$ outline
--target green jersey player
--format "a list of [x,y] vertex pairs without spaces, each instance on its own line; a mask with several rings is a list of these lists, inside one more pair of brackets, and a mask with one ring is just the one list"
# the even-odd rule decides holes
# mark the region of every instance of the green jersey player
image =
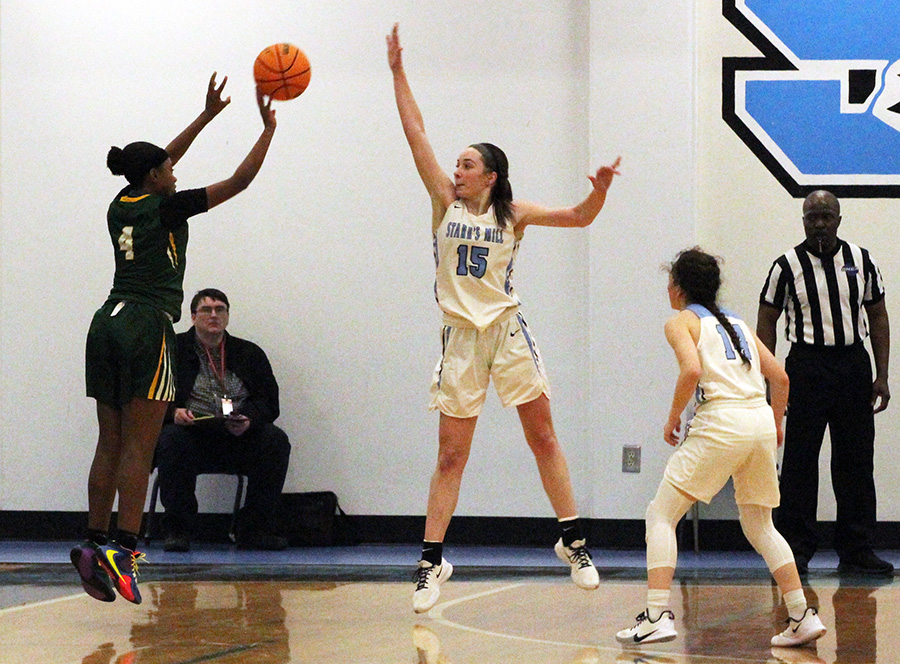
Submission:
[[[108,227],[115,254],[115,275],[108,300],[94,315],[87,338],[86,355],[87,395],[96,399],[99,437],[88,481],[89,520],[87,541],[73,548],[70,555],[88,595],[104,601],[115,600],[113,588],[132,603],[142,602],[136,581],[136,562],[143,554],[135,553],[154,449],[167,407],[174,396],[174,333],[172,325],[180,316],[189,218],[217,206],[245,189],[256,176],[264,160],[276,127],[275,112],[257,89],[257,102],[263,121],[263,131],[243,161],[229,178],[204,188],[177,192],[173,168],[202,129],[232,101],[221,96],[227,77],[217,87],[214,73],[209,82],[204,111],[164,149],[143,141],[110,149],[106,163],[114,175],[124,175],[129,184],[118,193],[108,210]],[[109,531],[111,510],[118,493],[117,535],[111,538]]]

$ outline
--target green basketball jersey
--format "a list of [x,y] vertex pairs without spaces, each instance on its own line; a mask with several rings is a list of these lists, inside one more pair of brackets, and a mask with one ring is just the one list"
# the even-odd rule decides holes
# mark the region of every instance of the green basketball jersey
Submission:
[[[151,194],[134,193],[126,187],[110,205],[107,216],[108,228],[115,253],[115,275],[109,299],[139,302],[159,308],[169,314],[176,323],[180,319],[183,296],[183,281],[185,270],[185,254],[188,242],[188,217],[207,210],[205,190],[190,190],[167,197]],[[165,206],[165,215],[160,211]]]

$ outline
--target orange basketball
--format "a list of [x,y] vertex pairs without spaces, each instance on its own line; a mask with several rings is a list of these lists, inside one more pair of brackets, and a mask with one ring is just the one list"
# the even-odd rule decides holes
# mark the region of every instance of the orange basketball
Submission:
[[254,77],[257,85],[263,94],[271,97],[276,100],[289,100],[295,98],[305,91],[310,81],[311,73],[310,64],[304,52],[292,44],[280,43],[269,46],[259,53],[254,64]]

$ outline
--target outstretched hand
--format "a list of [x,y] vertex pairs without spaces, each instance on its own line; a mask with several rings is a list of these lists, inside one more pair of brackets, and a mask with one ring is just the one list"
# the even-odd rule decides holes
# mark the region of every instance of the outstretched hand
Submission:
[[268,97],[268,101],[258,86],[256,92],[257,103],[265,128],[274,130],[277,124],[275,117],[275,111],[271,108],[272,102],[272,97]]
[[226,107],[231,101],[230,96],[222,100],[222,92],[227,81],[227,76],[224,77],[220,85],[216,88],[216,80],[217,72],[214,72],[209,81],[207,92],[205,109],[210,117],[214,117]]
[[621,156],[619,156],[612,165],[600,167],[597,171],[595,176],[588,176],[595,190],[605,193],[609,188],[615,175],[622,175],[618,169],[621,161]]
[[390,34],[386,38],[389,66],[392,72],[401,71],[403,67],[402,60],[402,48],[400,45],[398,30],[399,24],[395,23]]

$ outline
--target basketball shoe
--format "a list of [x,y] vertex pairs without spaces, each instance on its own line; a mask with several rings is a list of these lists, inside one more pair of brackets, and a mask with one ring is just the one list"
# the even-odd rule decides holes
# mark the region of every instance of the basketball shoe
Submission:
[[83,588],[88,595],[101,601],[110,602],[115,601],[115,593],[110,578],[98,562],[97,545],[93,542],[87,540],[72,548],[70,552],[70,558],[81,578]]
[[440,594],[440,586],[451,577],[453,570],[452,564],[442,558],[441,565],[436,566],[423,560],[419,561],[415,575],[416,587],[413,598],[413,608],[416,613],[422,613],[428,611],[436,604]]
[[572,547],[566,547],[560,538],[554,548],[557,557],[571,566],[571,578],[578,587],[587,590],[592,590],[599,587],[599,575],[592,561],[591,555],[586,546],[586,539],[575,540]]
[[817,615],[817,609],[808,607],[799,621],[788,617],[788,629],[771,638],[771,645],[778,647],[787,647],[802,646],[819,638],[826,633],[826,629]]
[[138,568],[137,562],[145,560],[144,553],[135,552],[123,547],[117,543],[111,541],[108,545],[98,546],[97,553],[98,562],[108,575],[120,595],[127,600],[136,604],[140,604],[142,600],[137,582]]
[[645,643],[664,642],[673,640],[678,636],[674,626],[674,614],[669,610],[665,610],[656,621],[650,621],[646,610],[636,617],[637,623],[631,628],[619,631],[616,635],[616,639],[622,644],[633,645],[640,645]]

